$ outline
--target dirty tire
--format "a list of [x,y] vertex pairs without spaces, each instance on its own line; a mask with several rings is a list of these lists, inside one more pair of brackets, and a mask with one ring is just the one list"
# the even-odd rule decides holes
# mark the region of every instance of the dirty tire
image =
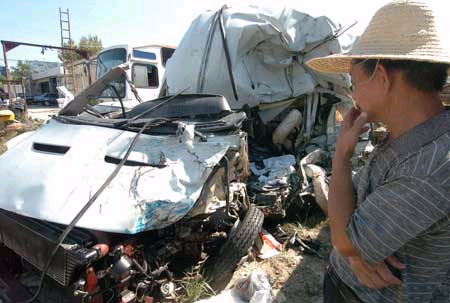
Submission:
[[218,254],[215,257],[208,259],[204,266],[204,275],[210,286],[217,292],[223,290],[227,285],[231,279],[236,268],[242,258],[247,254],[249,249],[253,244],[263,224],[264,216],[262,212],[255,206],[251,205],[244,218],[238,225],[234,234],[228,238]]

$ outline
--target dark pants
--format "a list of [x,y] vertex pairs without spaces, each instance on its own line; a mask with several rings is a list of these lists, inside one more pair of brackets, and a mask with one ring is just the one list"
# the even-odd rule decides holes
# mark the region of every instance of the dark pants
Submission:
[[323,303],[363,303],[354,293],[339,277],[334,271],[330,264],[327,269],[326,273],[324,277],[323,290]]

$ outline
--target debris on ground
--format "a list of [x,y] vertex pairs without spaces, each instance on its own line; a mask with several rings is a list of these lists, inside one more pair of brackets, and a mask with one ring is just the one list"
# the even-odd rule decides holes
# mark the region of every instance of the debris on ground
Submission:
[[[323,275],[328,262],[325,258],[320,258],[316,255],[303,252],[298,246],[290,246],[288,242],[284,243],[284,249],[279,255],[264,260],[250,259],[245,263],[236,271],[232,280],[227,288],[233,288],[239,280],[248,276],[252,271],[262,270],[267,273],[270,278],[273,292],[274,302],[281,303],[299,302],[306,303],[322,303],[322,287]],[[305,218],[301,218],[301,222],[306,221],[307,225],[298,226],[298,223],[284,223],[282,228],[289,236],[296,232],[303,239],[310,239],[321,244],[317,251],[323,256],[326,256],[331,247],[330,240],[329,226],[324,216],[319,213],[314,213],[314,217]],[[283,238],[289,240],[289,238]]]
[[259,237],[255,240],[254,248],[256,249],[256,256],[260,259],[267,259],[277,255],[282,251],[282,244],[281,244],[267,231],[263,227],[259,233]]
[[235,288],[240,297],[247,302],[254,303],[273,303],[272,288],[266,273],[262,271],[256,271],[249,274],[248,277],[244,278],[237,282]]
[[0,110],[0,122],[6,122],[11,121],[11,122],[15,121],[15,115],[13,111],[9,110]]
[[225,302],[230,303],[272,303],[273,301],[272,288],[270,284],[269,279],[266,273],[260,270],[251,272],[247,277],[240,279],[233,288],[225,291],[216,296],[196,302],[199,303],[221,303]]
[[225,302],[230,303],[248,303],[248,301],[243,300],[237,293],[234,289],[228,289],[215,296],[209,297],[211,298],[201,300],[196,302],[197,303],[221,303]]
[[306,253],[309,254],[318,256],[320,258],[324,258],[319,252],[320,248],[320,244],[321,243],[316,240],[312,240],[311,238],[307,239],[304,239],[296,233],[294,233],[294,234],[289,241],[289,243],[292,247],[297,246],[299,247],[301,251]]

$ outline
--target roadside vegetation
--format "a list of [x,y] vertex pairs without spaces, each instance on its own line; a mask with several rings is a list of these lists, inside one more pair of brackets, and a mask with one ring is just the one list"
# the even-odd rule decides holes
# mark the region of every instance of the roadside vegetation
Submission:
[[6,143],[13,138],[25,132],[32,131],[36,129],[44,122],[43,120],[27,118],[20,114],[15,113],[17,122],[0,122],[0,155],[4,153],[7,150]]

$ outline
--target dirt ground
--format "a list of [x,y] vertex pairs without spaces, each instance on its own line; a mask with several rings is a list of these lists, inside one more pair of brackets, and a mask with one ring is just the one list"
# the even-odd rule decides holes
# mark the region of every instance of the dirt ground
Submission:
[[286,224],[282,227],[286,230],[290,228],[296,230],[299,235],[303,238],[309,237],[314,240],[319,240],[321,244],[319,253],[324,257],[320,258],[315,255],[308,255],[303,252],[297,247],[286,247],[290,245],[284,245],[283,250],[279,255],[265,260],[254,260],[244,263],[235,273],[228,287],[233,287],[236,282],[241,278],[246,277],[251,271],[261,270],[265,271],[268,275],[271,282],[274,296],[276,303],[289,303],[293,302],[312,303],[319,303],[323,301],[322,288],[322,284],[324,273],[327,263],[327,255],[331,246],[330,241],[330,233],[328,221],[324,220],[316,226],[311,228],[294,226],[291,224]]
[[49,116],[55,115],[59,112],[60,108],[52,106],[29,105],[28,107],[28,111],[30,118],[34,119],[47,120],[51,117]]

